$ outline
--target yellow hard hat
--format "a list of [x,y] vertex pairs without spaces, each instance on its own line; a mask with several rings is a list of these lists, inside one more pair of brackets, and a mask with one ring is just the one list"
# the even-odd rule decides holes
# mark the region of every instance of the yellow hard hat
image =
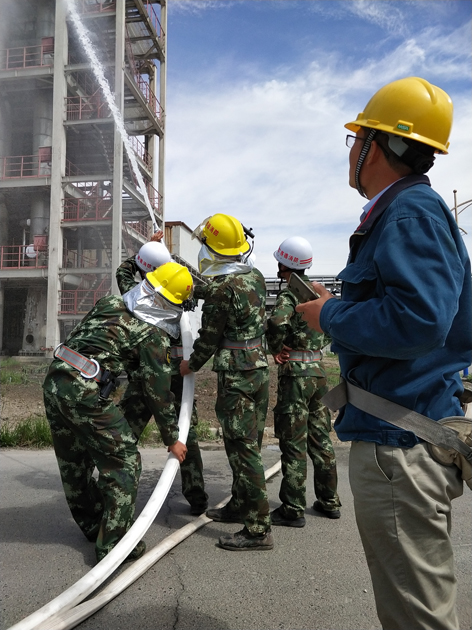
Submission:
[[356,132],[362,127],[370,128],[411,139],[435,148],[435,152],[447,154],[449,145],[448,139],[451,129],[453,117],[453,104],[448,94],[438,87],[421,78],[415,77],[409,77],[389,83],[375,93],[366,106],[364,111],[359,114],[356,120],[345,125],[347,129]]
[[181,305],[183,301],[189,298],[192,292],[193,284],[192,276],[186,267],[175,262],[169,262],[162,265],[155,270],[146,274],[146,278],[154,288],[160,294],[173,304]]
[[232,216],[225,214],[215,214],[208,219],[201,233],[201,238],[209,248],[219,255],[228,256],[235,256],[246,253],[251,248],[246,238],[242,224]]

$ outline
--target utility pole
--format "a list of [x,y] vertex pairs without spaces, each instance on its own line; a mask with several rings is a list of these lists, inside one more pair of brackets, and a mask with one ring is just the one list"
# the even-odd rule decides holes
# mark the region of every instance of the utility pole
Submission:
[[[459,215],[466,209],[472,205],[472,199],[461,203],[462,204],[457,204],[457,190],[453,190],[454,198],[454,205],[453,209],[456,222],[459,225]],[[467,233],[463,228],[459,226],[460,231],[467,235]],[[458,209],[461,208],[461,210]]]

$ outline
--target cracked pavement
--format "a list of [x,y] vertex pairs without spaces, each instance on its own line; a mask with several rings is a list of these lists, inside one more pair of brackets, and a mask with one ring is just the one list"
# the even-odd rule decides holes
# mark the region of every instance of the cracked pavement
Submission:
[[[347,476],[349,445],[334,444],[338,460],[339,492],[343,504],[341,520],[337,521],[326,519],[307,508],[305,529],[273,527],[275,543],[274,551],[235,553],[215,547],[219,536],[240,529],[238,524],[209,523],[178,545],[118,597],[79,626],[80,630],[274,630],[278,629],[295,630],[366,630],[379,628],[369,576],[356,526]],[[53,450],[37,451],[2,449],[0,460],[2,490],[0,555],[2,566],[2,609],[0,630],[5,630],[50,601],[85,574],[94,565],[94,550],[71,519],[64,497]],[[459,589],[460,628],[471,628],[472,505],[470,491],[466,488],[462,497],[454,501],[453,528]],[[179,473],[163,506],[144,538],[149,550],[171,533],[194,519],[180,491]],[[205,479],[212,506],[230,495],[231,473],[224,449],[203,449]],[[167,458],[166,448],[142,448],[143,468],[138,495],[137,514],[143,508],[152,492]],[[271,508],[277,507],[280,475],[275,475],[267,484]],[[263,461],[267,469],[279,459],[277,448],[263,448]],[[312,467],[310,461],[307,500],[309,507],[313,502]]]

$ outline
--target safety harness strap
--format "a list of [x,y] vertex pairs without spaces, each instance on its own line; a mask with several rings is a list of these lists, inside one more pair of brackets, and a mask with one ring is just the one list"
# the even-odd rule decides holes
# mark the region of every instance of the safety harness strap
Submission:
[[245,340],[231,340],[224,337],[220,346],[221,348],[230,349],[237,349],[252,350],[262,346],[262,338],[261,337]]
[[472,462],[472,448],[458,438],[456,431],[423,415],[353,385],[343,380],[340,384],[323,396],[321,402],[333,411],[337,410],[348,402],[359,409],[398,427],[413,432],[420,438],[430,443],[445,449],[454,449],[463,455],[467,460]]
[[102,378],[102,371],[98,362],[94,359],[88,358],[74,350],[62,344],[60,344],[55,350],[53,354],[54,358],[60,359],[72,367],[78,370],[83,377],[87,379],[93,379],[98,382],[101,382]]
[[305,350],[290,350],[288,360],[291,361],[298,362],[309,363],[321,360],[321,351]]

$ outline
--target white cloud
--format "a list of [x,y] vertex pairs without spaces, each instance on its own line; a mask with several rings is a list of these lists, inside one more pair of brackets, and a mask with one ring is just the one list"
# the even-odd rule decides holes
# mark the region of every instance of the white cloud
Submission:
[[[436,39],[422,32],[400,44],[396,49],[353,69],[343,63],[341,53],[316,53],[316,61],[295,72],[288,66],[280,69],[269,79],[253,78],[231,83],[231,74],[213,82],[205,80],[203,90],[200,81],[175,85],[169,95],[167,129],[166,211],[168,220],[181,219],[193,229],[200,220],[215,212],[227,212],[255,230],[258,266],[265,275],[275,275],[276,267],[272,254],[282,240],[291,235],[304,235],[312,244],[315,251],[314,274],[334,275],[344,267],[347,256],[349,236],[355,227],[364,201],[348,185],[348,150],[344,144],[345,133],[344,123],[355,118],[375,91],[384,84],[403,76],[422,76],[440,85],[441,76],[464,78],[469,52],[462,45],[471,37],[459,28],[455,47],[438,33]],[[459,202],[472,198],[470,171],[472,148],[468,137],[472,119],[470,94],[451,93],[455,104],[455,121],[452,134],[450,156],[439,156],[431,174],[433,186],[452,207],[454,187],[459,191]],[[471,209],[461,215],[461,225],[472,235]]]

